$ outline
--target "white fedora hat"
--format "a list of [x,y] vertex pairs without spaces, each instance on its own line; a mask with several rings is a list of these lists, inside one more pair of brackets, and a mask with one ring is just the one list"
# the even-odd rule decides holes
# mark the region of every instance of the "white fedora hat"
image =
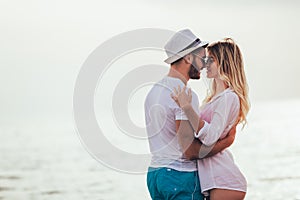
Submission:
[[179,31],[173,35],[169,41],[168,41],[164,47],[165,50],[168,57],[165,61],[166,63],[170,64],[190,53],[195,50],[201,47],[205,47],[209,44],[206,42],[202,41],[197,37],[188,29],[184,29],[184,30]]

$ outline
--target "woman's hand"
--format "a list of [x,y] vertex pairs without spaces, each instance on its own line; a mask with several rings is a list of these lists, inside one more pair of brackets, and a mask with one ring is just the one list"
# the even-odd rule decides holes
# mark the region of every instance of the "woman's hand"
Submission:
[[171,96],[174,101],[182,108],[190,105],[192,100],[192,93],[190,88],[188,89],[188,93],[184,92],[186,91],[186,85],[182,90],[180,86],[177,87],[179,88],[174,88],[173,93],[171,93]]

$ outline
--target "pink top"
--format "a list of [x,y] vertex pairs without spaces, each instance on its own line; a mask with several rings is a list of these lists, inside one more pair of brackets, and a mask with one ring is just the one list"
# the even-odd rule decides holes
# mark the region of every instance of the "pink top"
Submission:
[[[237,94],[232,90],[228,88],[216,96],[209,102],[202,107],[200,113],[200,118],[204,120],[208,123],[205,128],[200,130],[198,137],[204,145],[211,145],[221,138],[225,137],[230,129],[234,124],[238,116],[240,104]],[[212,157],[206,158],[198,161],[198,169],[201,186],[201,191],[204,192],[214,188],[226,189],[242,191],[246,192],[247,188],[247,181],[234,162],[231,152],[227,149],[226,149]]]

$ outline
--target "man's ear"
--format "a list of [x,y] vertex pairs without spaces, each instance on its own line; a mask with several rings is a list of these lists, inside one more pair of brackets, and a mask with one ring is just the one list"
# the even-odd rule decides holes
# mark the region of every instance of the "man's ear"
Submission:
[[186,63],[187,64],[192,64],[193,59],[192,54],[187,54],[189,55],[184,56],[184,60]]

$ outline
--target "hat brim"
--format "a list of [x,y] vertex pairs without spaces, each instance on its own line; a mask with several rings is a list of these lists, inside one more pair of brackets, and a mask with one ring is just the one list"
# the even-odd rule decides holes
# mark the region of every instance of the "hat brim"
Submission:
[[197,45],[198,46],[192,47],[176,54],[170,57],[163,61],[166,62],[168,64],[170,64],[174,62],[188,54],[197,49],[201,47],[205,48],[209,43],[204,41],[202,41],[202,42]]

